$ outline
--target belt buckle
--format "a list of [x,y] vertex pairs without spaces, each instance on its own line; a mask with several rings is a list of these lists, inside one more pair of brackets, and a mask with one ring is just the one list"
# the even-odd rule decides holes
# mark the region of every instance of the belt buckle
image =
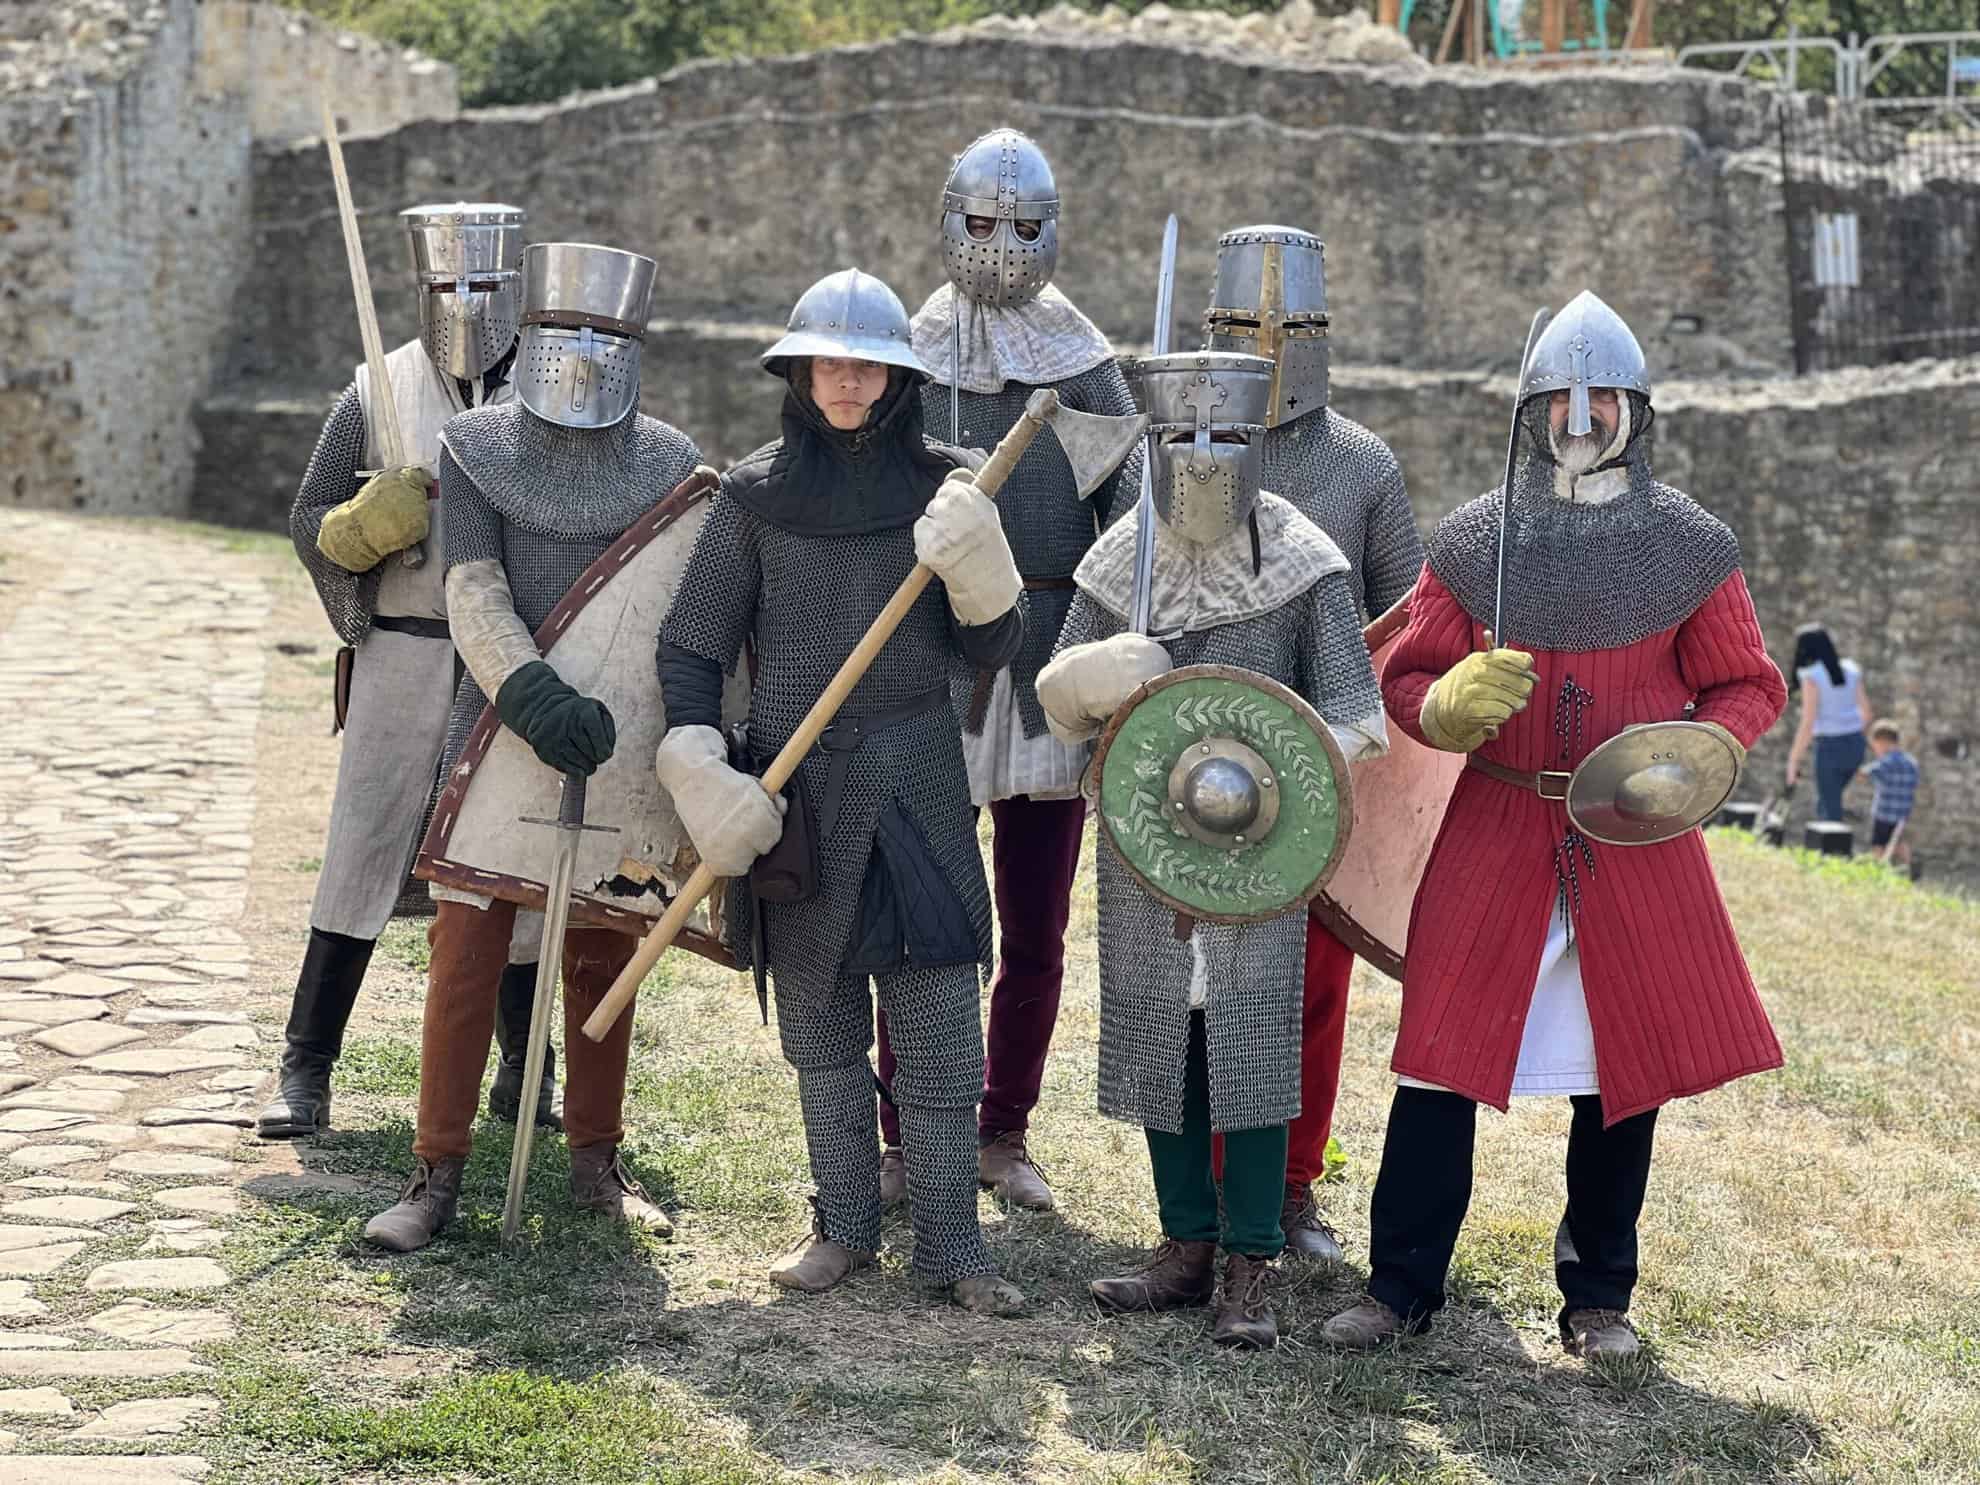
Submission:
[[[1564,802],[1568,795],[1568,788],[1573,776],[1572,772],[1550,771],[1543,770],[1535,774],[1535,787],[1537,795],[1544,800]],[[1550,793],[1550,785],[1557,791]]]

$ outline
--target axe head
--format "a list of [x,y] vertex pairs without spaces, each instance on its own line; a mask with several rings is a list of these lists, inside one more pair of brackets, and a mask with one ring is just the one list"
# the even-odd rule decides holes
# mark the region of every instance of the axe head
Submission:
[[1115,416],[1084,413],[1068,408],[1053,396],[1050,407],[1040,409],[1041,417],[1053,430],[1075,476],[1078,492],[1082,499],[1092,494],[1125,458],[1147,431],[1148,415]]

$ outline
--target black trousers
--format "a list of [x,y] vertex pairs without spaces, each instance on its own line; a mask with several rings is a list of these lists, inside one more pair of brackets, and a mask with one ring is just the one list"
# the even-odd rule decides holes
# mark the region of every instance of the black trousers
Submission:
[[[1445,1279],[1471,1195],[1477,1104],[1457,1093],[1402,1086],[1395,1093],[1371,1210],[1371,1294],[1421,1329],[1445,1303]],[[1647,1188],[1657,1111],[1652,1109],[1604,1130],[1599,1095],[1575,1096],[1566,1161],[1567,1206],[1555,1238],[1556,1280],[1564,1299],[1562,1316],[1580,1309],[1627,1310],[1637,1277],[1637,1225]]]

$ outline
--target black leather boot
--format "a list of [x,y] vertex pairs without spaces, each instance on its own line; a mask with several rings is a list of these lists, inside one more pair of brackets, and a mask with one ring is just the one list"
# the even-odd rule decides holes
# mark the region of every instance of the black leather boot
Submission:
[[349,937],[312,928],[287,1025],[277,1095],[257,1116],[257,1134],[264,1139],[304,1138],[323,1132],[329,1128],[331,1068],[341,1052],[343,1037],[374,948],[374,941]]
[[[499,1064],[488,1098],[489,1113],[495,1117],[513,1123],[519,1112],[530,1019],[534,1002],[537,968],[536,964],[506,965],[500,981],[496,1034]],[[547,1043],[535,1119],[538,1128],[562,1130],[563,1124],[555,1072],[555,1045]]]

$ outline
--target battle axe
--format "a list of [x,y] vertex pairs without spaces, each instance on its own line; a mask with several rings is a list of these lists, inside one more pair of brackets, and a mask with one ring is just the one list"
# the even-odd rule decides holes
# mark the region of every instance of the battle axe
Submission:
[[[975,478],[976,488],[993,500],[1039,431],[1050,425],[1070,465],[1082,500],[1092,493],[1123,460],[1147,429],[1146,415],[1108,416],[1082,413],[1063,406],[1053,389],[1035,391],[1016,425],[1007,433]],[[773,797],[782,790],[935,574],[927,566],[916,564],[763,775],[760,783]],[[717,878],[704,863],[695,870],[582,1029],[594,1042],[604,1037]]]

